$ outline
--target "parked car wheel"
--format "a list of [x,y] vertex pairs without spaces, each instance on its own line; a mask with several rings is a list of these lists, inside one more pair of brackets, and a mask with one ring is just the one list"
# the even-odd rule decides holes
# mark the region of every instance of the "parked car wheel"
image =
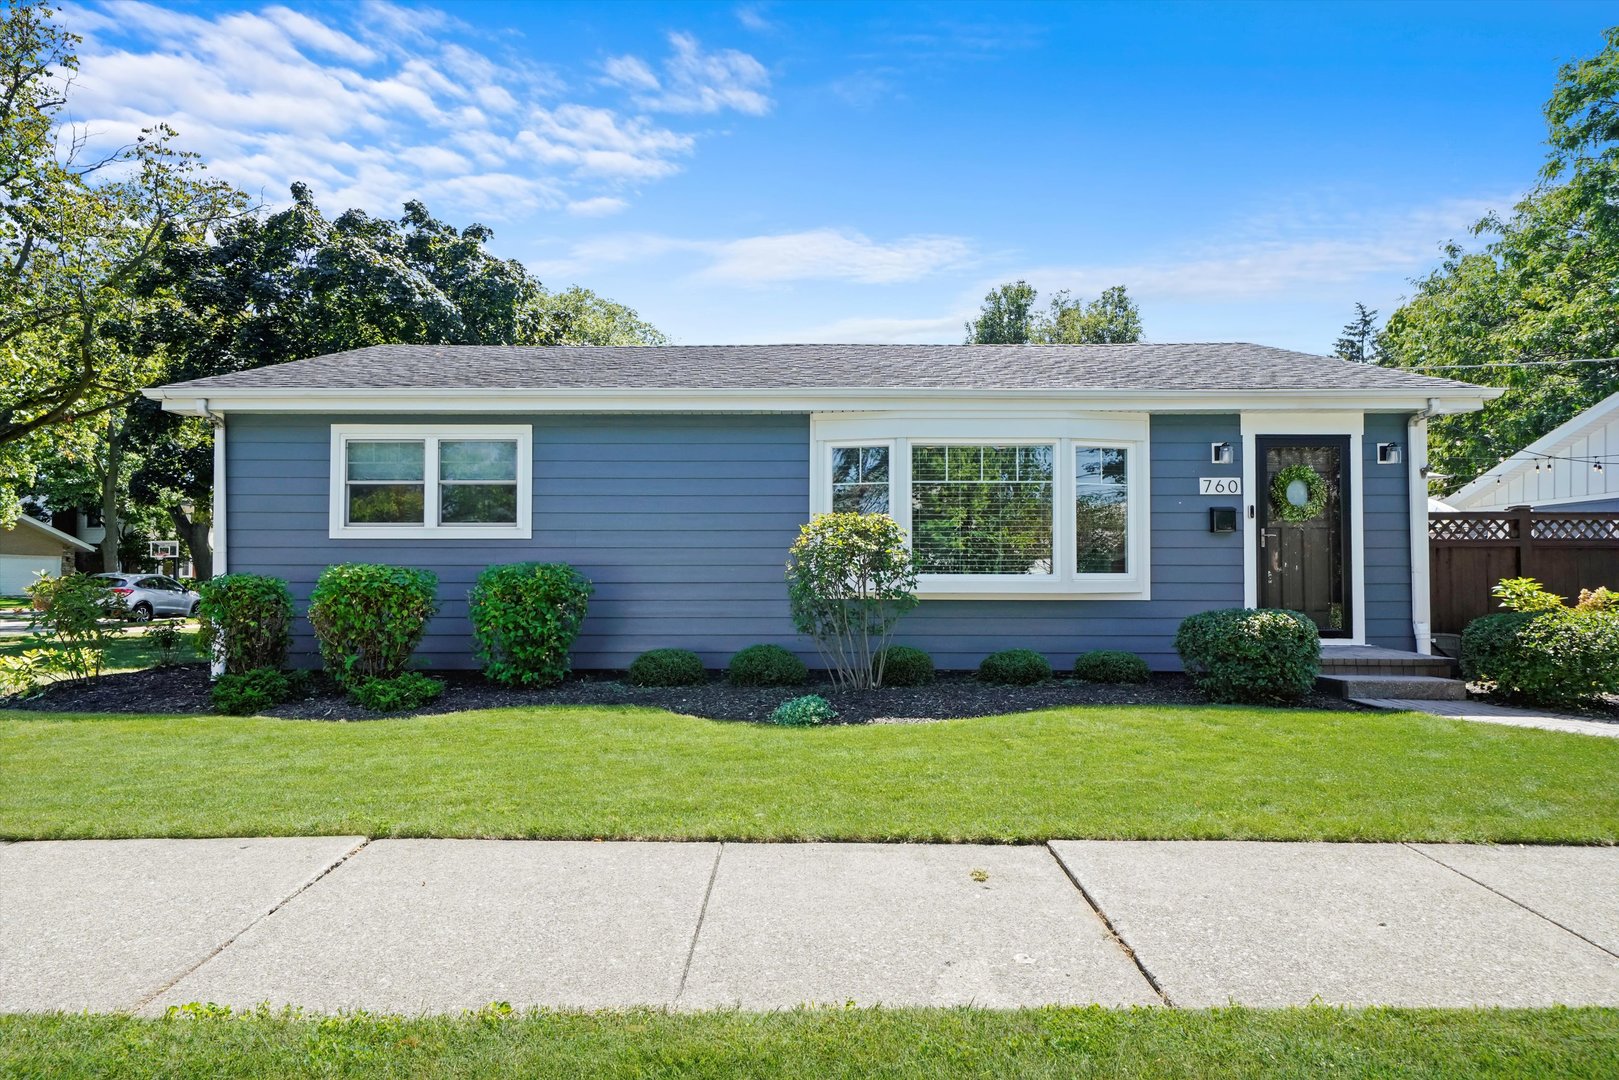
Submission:
[[189,617],[195,618],[198,614],[200,606],[200,601],[194,601],[190,606],[188,613]]
[[143,601],[136,604],[130,609],[129,616],[131,621],[138,623],[145,623],[151,621],[154,613],[151,605]]

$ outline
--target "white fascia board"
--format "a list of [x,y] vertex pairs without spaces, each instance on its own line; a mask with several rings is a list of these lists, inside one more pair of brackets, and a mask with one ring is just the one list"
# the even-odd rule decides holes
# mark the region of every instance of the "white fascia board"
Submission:
[[1619,410],[1619,391],[1573,417],[1526,447],[1510,456],[1445,498],[1449,502],[1468,502],[1494,485],[1498,478],[1505,479],[1523,470],[1539,460],[1532,455],[1552,453],[1587,430],[1605,422],[1609,416]]
[[[200,399],[195,390],[154,388],[142,392],[172,413],[202,415],[200,410],[272,413],[682,413],[705,412],[789,413],[855,411],[913,411],[992,412],[997,414],[1048,413],[1057,405],[1093,410],[1180,413],[1264,411],[1418,411],[1432,407],[1436,399],[1426,392],[1413,390],[1305,391],[1061,390],[969,390],[926,388],[871,389],[867,388],[692,390],[618,390],[603,388],[557,390],[445,388],[413,389],[262,389],[217,390]],[[1439,412],[1471,412],[1502,392],[1498,388],[1467,387],[1445,394]]]

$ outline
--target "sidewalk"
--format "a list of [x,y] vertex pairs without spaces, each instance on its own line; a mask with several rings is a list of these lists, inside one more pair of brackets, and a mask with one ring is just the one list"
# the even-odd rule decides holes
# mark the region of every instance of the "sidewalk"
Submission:
[[1461,701],[1356,698],[1355,703],[1383,710],[1424,712],[1448,718],[1601,737],[1619,738],[1619,723],[1536,709],[1504,705],[1472,699]]
[[1013,1007],[1075,1003],[1272,1006],[1311,1003],[1465,1006],[1619,1005],[1619,848],[1169,842],[1057,842],[1043,846],[542,842],[325,838],[29,842],[0,845],[0,1012],[82,1009],[160,1014],[167,1005],[192,1001],[418,1013],[475,1009],[493,1001],[557,1007],[785,1008],[804,1003]]

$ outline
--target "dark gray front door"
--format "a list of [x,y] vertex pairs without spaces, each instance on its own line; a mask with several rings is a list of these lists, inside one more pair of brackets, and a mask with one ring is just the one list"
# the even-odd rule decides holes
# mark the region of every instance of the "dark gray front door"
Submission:
[[[1349,438],[1326,436],[1270,436],[1256,439],[1259,488],[1255,497],[1259,547],[1259,601],[1261,606],[1299,611],[1313,620],[1324,637],[1350,637],[1354,620],[1350,607]],[[1304,472],[1306,468],[1321,480],[1316,494],[1325,494],[1319,509],[1312,512],[1310,496],[1313,485]],[[1292,480],[1277,482],[1284,473]]]

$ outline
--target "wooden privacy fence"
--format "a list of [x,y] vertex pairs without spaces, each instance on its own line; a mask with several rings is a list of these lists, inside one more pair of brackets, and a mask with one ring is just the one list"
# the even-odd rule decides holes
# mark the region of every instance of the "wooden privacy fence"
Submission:
[[1432,630],[1436,633],[1460,633],[1473,618],[1501,611],[1490,590],[1504,578],[1531,577],[1541,581],[1549,591],[1574,599],[1584,589],[1604,586],[1619,590],[1619,513],[1555,513],[1520,507],[1502,511],[1430,513],[1429,520]]

